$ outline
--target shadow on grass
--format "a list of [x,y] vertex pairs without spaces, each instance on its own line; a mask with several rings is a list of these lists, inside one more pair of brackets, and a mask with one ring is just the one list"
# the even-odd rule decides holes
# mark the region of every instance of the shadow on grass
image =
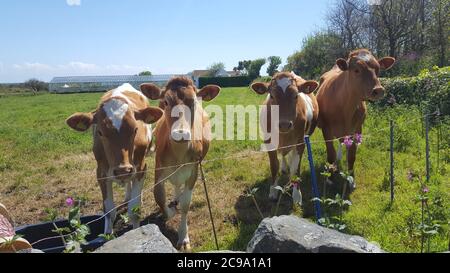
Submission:
[[[270,201],[268,197],[270,188],[270,178],[258,181],[248,188],[250,190],[258,187],[258,191],[255,193],[256,205],[253,199],[243,194],[236,200],[235,207],[236,215],[239,225],[239,234],[231,246],[233,250],[245,250],[248,243],[262,220],[257,208],[257,205],[265,218],[283,215],[299,214],[292,201],[292,197],[288,195],[283,195],[280,202],[279,207],[277,212],[277,202]],[[319,193],[320,197],[330,198],[334,199],[337,193],[342,196],[345,180],[340,175],[336,174],[331,177],[332,183],[328,183],[325,178],[319,174],[323,171],[323,167],[316,167],[316,174]],[[302,173],[302,181],[300,185],[303,201],[300,214],[305,218],[309,218],[316,220],[314,204],[311,200],[314,198],[312,189],[311,172],[308,170]],[[288,184],[288,178],[285,175],[280,178],[281,186]],[[347,189],[347,193],[344,198],[350,200],[350,194]],[[323,206],[321,206],[322,216],[324,212]]]

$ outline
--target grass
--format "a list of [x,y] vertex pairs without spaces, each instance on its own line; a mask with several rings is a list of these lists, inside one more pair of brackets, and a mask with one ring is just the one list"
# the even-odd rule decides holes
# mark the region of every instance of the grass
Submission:
[[[34,96],[5,96],[0,98],[0,201],[8,207],[18,224],[29,224],[44,221],[46,208],[54,208],[61,212],[65,210],[64,201],[69,196],[82,198],[87,201],[82,213],[89,214],[100,213],[102,208],[101,195],[95,179],[95,161],[91,152],[92,138],[91,133],[78,133],[71,130],[64,123],[65,119],[74,112],[89,111],[95,108],[101,95],[102,94],[71,94],[67,95],[45,94]],[[364,130],[365,140],[358,152],[356,167],[357,190],[351,195],[352,206],[344,215],[348,233],[360,235],[379,244],[385,250],[395,252],[420,252],[420,238],[413,232],[420,221],[420,203],[416,201],[419,188],[418,182],[408,182],[407,175],[409,170],[424,175],[425,163],[425,142],[423,137],[419,111],[413,108],[396,107],[383,110],[371,108]],[[246,190],[258,187],[256,199],[264,215],[269,216],[273,213],[275,205],[268,200],[268,189],[269,167],[267,154],[256,153],[249,157],[208,162],[204,165],[221,249],[245,250],[247,244],[261,220],[252,199],[244,196]],[[450,216],[449,203],[450,183],[448,179],[450,154],[448,139],[448,122],[443,132],[440,155],[440,167],[437,171],[436,128],[431,131],[432,178],[429,184],[432,201],[441,198],[442,219],[446,224]],[[215,249],[203,188],[200,181],[196,185],[189,218],[191,239],[195,251],[205,251]],[[260,141],[214,141],[207,159],[244,155],[259,148]],[[210,103],[220,105],[258,105],[264,100],[264,96],[258,96],[246,88],[224,88],[217,99]],[[279,214],[311,215],[309,171],[305,154],[301,168],[305,205],[304,209],[293,208],[288,197],[283,198]],[[388,122],[391,117],[396,121],[395,169],[396,183],[396,201],[390,206],[389,179],[389,137]],[[153,173],[147,175],[142,212],[150,222],[157,209],[152,195]],[[444,225],[444,230],[431,241],[432,251],[444,251],[449,248],[448,225]],[[325,164],[325,144],[314,143],[313,150],[317,171]],[[180,216],[169,222],[165,234],[173,241]],[[124,190],[115,185],[116,204],[124,199]],[[312,141],[322,141],[321,133],[319,128],[312,137]],[[153,158],[148,157],[149,166],[154,166]]]

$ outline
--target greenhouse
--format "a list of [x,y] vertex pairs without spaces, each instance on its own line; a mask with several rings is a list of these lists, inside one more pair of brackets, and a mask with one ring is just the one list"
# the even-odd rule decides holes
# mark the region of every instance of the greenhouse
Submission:
[[129,83],[138,90],[141,84],[146,83],[153,83],[160,86],[164,86],[170,79],[177,75],[162,75],[144,76],[130,75],[128,76],[83,76],[61,77],[55,77],[49,84],[49,91],[56,93],[67,93],[90,92],[104,92],[115,88],[125,83]]

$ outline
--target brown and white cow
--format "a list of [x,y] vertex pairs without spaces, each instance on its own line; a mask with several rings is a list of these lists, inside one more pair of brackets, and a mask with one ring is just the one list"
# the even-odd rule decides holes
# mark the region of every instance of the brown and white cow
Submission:
[[152,137],[151,123],[155,122],[164,114],[161,109],[149,106],[147,97],[129,84],[124,84],[116,89],[109,91],[103,95],[96,110],[89,113],[76,113],[67,119],[66,124],[77,131],[85,131],[93,125],[93,150],[97,163],[97,179],[102,193],[105,217],[105,233],[110,234],[113,228],[113,224],[116,214],[113,197],[113,182],[117,181],[127,188],[125,200],[128,204],[128,213],[134,229],[139,227],[139,217],[134,209],[139,209],[141,204],[141,194],[144,182],[146,168],[145,157],[151,145]]
[[[156,202],[167,220],[175,216],[177,203],[181,208],[181,220],[178,232],[178,239],[177,248],[186,250],[190,250],[190,242],[188,232],[187,216],[191,202],[193,189],[198,175],[199,164],[205,157],[208,151],[211,139],[211,129],[207,113],[203,109],[198,98],[209,102],[220,93],[220,87],[213,85],[209,85],[203,88],[198,92],[191,79],[184,77],[176,77],[169,81],[164,91],[152,84],[141,84],[141,91],[149,97],[155,100],[160,99],[160,104],[164,109],[164,115],[156,125],[154,133],[156,140],[156,157],[154,194]],[[169,180],[175,188],[175,200],[168,205],[166,199],[165,180]]]
[[[362,127],[366,116],[367,110],[365,101],[375,101],[383,98],[385,94],[385,90],[378,77],[380,70],[385,70],[391,68],[395,62],[395,58],[387,57],[377,60],[368,49],[359,49],[350,53],[348,60],[338,59],[333,69],[326,73],[321,78],[321,85],[318,92],[317,97],[320,109],[318,126],[322,129],[327,149],[327,161],[331,164],[336,164],[342,157],[342,145],[339,145],[339,149],[338,158],[336,155],[333,139],[358,134],[362,134]],[[349,172],[353,175],[354,164],[356,157],[357,145],[355,143],[348,149],[347,158]],[[350,184],[354,188],[354,183]]]
[[[315,81],[307,81],[294,73],[283,72],[275,75],[269,83],[256,82],[251,85],[252,90],[261,95],[268,94],[265,104],[268,107],[260,114],[267,115],[267,129],[272,128],[271,120],[272,106],[278,106],[279,110],[279,120],[275,120],[278,124],[278,135],[274,136],[279,138],[278,145],[281,149],[269,151],[270,166],[272,178],[269,199],[276,200],[278,196],[278,191],[274,188],[278,185],[279,179],[278,175],[279,169],[278,151],[282,156],[282,164],[281,168],[283,173],[288,173],[288,167],[290,178],[293,178],[298,172],[305,146],[304,141],[305,134],[312,135],[317,120],[319,111],[319,107],[313,93],[317,88],[319,84]],[[285,158],[290,154],[289,167]],[[271,140],[266,141],[268,144]]]

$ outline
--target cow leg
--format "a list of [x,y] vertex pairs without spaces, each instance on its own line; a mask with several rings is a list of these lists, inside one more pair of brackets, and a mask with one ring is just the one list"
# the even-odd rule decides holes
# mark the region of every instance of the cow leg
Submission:
[[142,198],[142,196],[141,196],[145,178],[145,176],[144,176],[140,179],[136,179],[136,180],[132,182],[131,191],[131,197],[128,206],[128,215],[130,219],[134,229],[138,228],[140,225],[140,213]]
[[282,156],[281,169],[282,174],[288,174],[288,165],[287,161],[286,156]]
[[189,210],[190,204],[192,199],[192,195],[193,189],[189,187],[186,185],[184,190],[182,194],[179,199],[180,201],[181,215],[181,219],[178,231],[178,239],[177,248],[186,251],[190,251],[191,249],[190,245],[190,241],[188,233],[188,228],[187,217]]
[[164,173],[160,170],[156,170],[158,171],[155,171],[155,181],[154,192],[155,202],[157,203],[166,220],[169,220],[174,217],[176,213],[176,209],[172,208],[169,208],[166,203],[165,181],[160,182],[160,178],[161,179],[165,178],[161,175]]
[[326,142],[327,158],[327,162],[330,164],[335,164],[336,162],[336,151],[334,145],[334,141],[332,141],[333,137],[324,127],[322,131],[323,132],[323,136]]
[[116,217],[116,210],[114,206],[113,192],[112,187],[112,183],[114,183],[110,180],[98,180],[101,189],[103,200],[103,209],[105,216],[105,220],[104,233],[107,234],[111,234],[113,230],[113,224]]
[[272,178],[272,184],[270,187],[269,199],[277,201],[278,197],[279,192],[274,188],[278,186],[278,177],[279,165],[279,161],[277,155],[277,151],[271,151],[269,152],[270,166]]
[[130,182],[131,183],[127,183],[126,186],[126,191],[124,203],[128,205],[129,200],[130,202],[131,197],[132,183]]
[[[299,165],[301,160],[299,151],[296,149],[295,148],[292,152],[292,155],[290,159],[289,165],[290,175],[290,179],[291,179],[295,176],[296,176],[299,169]],[[303,147],[301,154],[303,153],[304,145],[302,145]]]

